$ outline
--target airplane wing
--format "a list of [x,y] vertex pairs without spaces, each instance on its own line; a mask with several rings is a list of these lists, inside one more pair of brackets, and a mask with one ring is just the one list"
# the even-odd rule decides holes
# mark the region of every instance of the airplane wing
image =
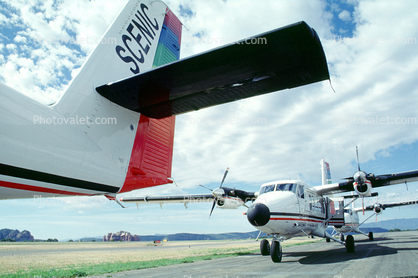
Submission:
[[214,189],[211,194],[200,194],[178,195],[172,195],[137,197],[124,197],[120,199],[121,202],[143,204],[153,204],[157,203],[161,205],[165,203],[182,203],[186,204],[191,203],[214,202],[213,203],[212,211],[215,205],[220,208],[225,209],[235,209],[241,206],[245,205],[245,202],[252,201],[256,198],[257,194],[256,192],[249,192],[233,188],[223,187],[219,187],[221,188]]
[[121,106],[140,113],[152,118],[162,118],[254,96],[305,85],[324,80],[329,79],[329,74],[325,55],[317,33],[304,22],[300,22],[250,38],[195,56],[174,62],[126,79],[97,87],[96,91],[104,97]]
[[[412,182],[418,181],[418,170],[409,171],[405,172],[390,174],[379,175],[375,176],[374,174],[368,174],[367,179],[371,182],[372,188],[397,184]],[[322,195],[339,193],[343,192],[354,191],[353,183],[355,182],[352,177],[343,182],[323,185],[314,187],[314,191],[318,194]]]
[[[395,203],[385,204],[376,203],[376,204],[364,207],[364,210],[367,211],[374,211],[377,213],[379,213],[387,208],[397,207],[402,206],[410,205],[414,205],[418,204],[418,200],[410,200],[412,201],[399,202]],[[354,210],[358,212],[363,210],[363,208],[355,208]]]
[[162,203],[192,203],[209,202],[213,202],[214,198],[213,194],[190,194],[188,195],[176,195],[156,196],[134,197],[124,197],[119,200],[127,203],[150,204],[155,203],[161,204]]

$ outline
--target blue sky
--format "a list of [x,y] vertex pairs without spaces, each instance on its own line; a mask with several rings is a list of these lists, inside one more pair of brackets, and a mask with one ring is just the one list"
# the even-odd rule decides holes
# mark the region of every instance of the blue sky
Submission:
[[[210,1],[165,1],[184,23],[181,56],[185,57],[299,21],[304,20],[319,33],[327,58],[334,92],[327,81],[320,83],[240,101],[183,115],[177,117],[173,170],[173,176],[179,186],[169,185],[123,194],[127,196],[192,193],[206,193],[196,182],[212,188],[218,187],[227,166],[231,168],[224,185],[256,192],[261,184],[272,180],[300,178],[313,185],[320,184],[321,176],[319,161],[323,158],[330,163],[333,182],[352,175],[356,171],[355,146],[359,147],[361,170],[381,174],[418,169],[418,135],[417,131],[418,69],[418,3],[406,1],[276,1]],[[42,103],[52,103],[64,92],[67,85],[95,46],[91,44],[78,44],[76,39],[87,36],[100,38],[127,1],[74,1],[48,2],[0,1],[0,81]],[[136,234],[144,234],[188,232],[200,233],[245,232],[254,230],[242,214],[246,209],[228,210],[215,209],[212,217],[208,220],[211,204],[191,204],[187,210],[180,204],[139,206],[131,205],[124,209],[102,197],[78,197],[74,198],[15,200],[0,201],[2,228],[27,229],[37,238],[54,238],[63,239],[102,235],[123,230]],[[401,185],[378,189],[380,202],[418,197],[418,183],[412,183],[407,186]],[[379,220],[416,217],[416,206],[384,211]],[[47,43],[41,39],[50,37],[68,41],[72,39],[77,43]]]

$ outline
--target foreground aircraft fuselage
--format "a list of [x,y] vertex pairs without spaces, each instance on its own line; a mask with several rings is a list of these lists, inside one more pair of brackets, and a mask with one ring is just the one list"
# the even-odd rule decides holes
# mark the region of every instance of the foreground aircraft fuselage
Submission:
[[131,0],[116,19],[106,33],[99,44],[86,61],[61,98],[53,105],[45,106],[4,85],[0,85],[0,199],[103,194],[113,199],[116,194],[142,188],[171,183],[175,115],[244,98],[296,87],[328,79],[329,75],[325,55],[316,32],[302,21],[261,35],[267,44],[247,44],[245,40],[199,55],[178,61],[180,49],[182,24],[163,2]]

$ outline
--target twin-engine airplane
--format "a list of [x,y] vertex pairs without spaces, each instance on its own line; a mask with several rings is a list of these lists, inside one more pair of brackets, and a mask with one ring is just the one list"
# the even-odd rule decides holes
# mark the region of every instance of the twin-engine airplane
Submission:
[[59,100],[51,105],[45,106],[0,83],[0,199],[12,199],[41,197],[106,195],[110,199],[115,199],[117,193],[128,192],[137,189],[172,183],[171,177],[175,115],[258,95],[305,85],[328,79],[329,74],[325,55],[317,33],[303,21],[195,56],[177,61],[179,59],[182,23],[162,1],[130,0],[105,34],[101,42],[91,54]]
[[[372,205],[364,207],[360,207],[344,208],[344,217],[345,223],[343,226],[337,225],[333,225],[334,229],[333,236],[339,235],[341,241],[344,241],[344,235],[350,233],[356,233],[361,234],[368,237],[372,241],[374,240],[374,236],[372,231],[367,234],[360,230],[359,227],[369,219],[375,215],[381,214],[386,208],[390,208],[408,205],[414,205],[418,204],[417,199],[412,201],[408,201],[395,203],[384,204],[376,203]],[[360,224],[359,219],[358,212],[364,211],[373,211],[373,213]],[[327,237],[327,242],[331,241]]]
[[[302,236],[318,236],[344,244],[348,253],[356,252],[353,235],[348,235],[344,241],[331,236],[326,230],[328,226],[343,227],[351,224],[345,222],[345,211],[344,198],[326,196],[334,193],[355,192],[356,196],[348,196],[354,199],[361,197],[372,196],[372,188],[408,182],[418,181],[418,170],[410,171],[401,173],[382,175],[367,174],[359,169],[352,177],[341,183],[325,184],[330,180],[329,165],[323,161],[323,185],[313,187],[299,180],[284,180],[269,182],[261,185],[259,192],[250,192],[222,187],[223,179],[220,188],[213,190],[213,194],[197,195],[155,196],[121,198],[122,202],[143,203],[158,203],[173,202],[188,203],[194,200],[203,200],[212,201],[221,208],[236,208],[248,201],[253,201],[246,214],[249,222],[261,232],[272,236],[271,244],[264,238],[260,243],[260,250],[262,255],[270,255],[273,262],[282,262],[282,250],[280,242],[293,237]],[[338,202],[338,211],[334,204]],[[378,206],[382,208],[391,205]]]

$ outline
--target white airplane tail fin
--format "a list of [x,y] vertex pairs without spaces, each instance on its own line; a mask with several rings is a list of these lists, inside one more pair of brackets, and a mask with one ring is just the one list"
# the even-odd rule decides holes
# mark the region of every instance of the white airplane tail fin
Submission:
[[[131,0],[125,7],[106,32],[95,49],[83,65],[77,75],[70,83],[67,90],[57,104],[57,109],[64,112],[74,110],[74,105],[78,105],[83,96],[91,96],[94,90],[99,86],[123,79],[149,70],[154,67],[179,59],[181,24],[175,16],[162,1],[145,1]],[[86,43],[93,43],[93,39],[85,38]]]
[[[110,161],[103,169],[117,167],[121,173],[120,193],[140,188],[170,183],[173,147],[175,116],[162,119],[153,119],[131,111],[115,104],[99,95],[95,89],[99,86],[140,74],[151,69],[179,59],[182,25],[178,19],[162,1],[136,0],[131,0],[125,7],[107,31],[94,50],[81,68],[78,74],[70,83],[67,90],[61,98],[53,107],[58,112],[65,117],[88,118],[87,125],[78,127],[93,141]],[[116,124],[112,125],[97,124],[98,119],[103,123],[112,118]]]

